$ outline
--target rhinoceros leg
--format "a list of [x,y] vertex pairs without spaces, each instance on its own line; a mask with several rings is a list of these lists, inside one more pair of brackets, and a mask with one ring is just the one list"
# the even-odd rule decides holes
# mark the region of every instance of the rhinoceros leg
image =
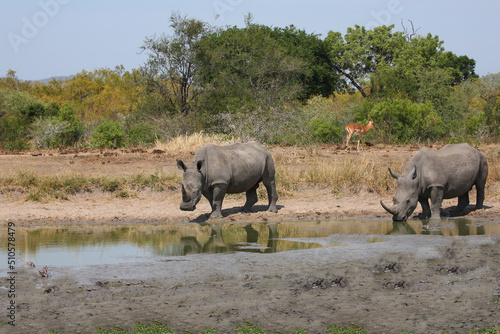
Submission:
[[469,204],[469,192],[466,192],[466,193],[458,197],[458,204],[456,208],[453,213],[456,214],[457,214],[463,211]]
[[431,215],[430,219],[432,220],[436,219],[440,219],[440,211],[442,204],[444,193],[443,187],[434,186],[431,190]]
[[419,199],[419,203],[421,204],[422,210],[422,214],[420,215],[420,219],[425,219],[430,217],[431,215],[431,211],[429,203],[427,198],[423,199]]
[[486,162],[484,162],[483,165],[481,172],[478,178],[475,183],[477,196],[476,199],[476,204],[475,209],[477,210],[483,208],[483,205],[485,197],[485,188],[486,180],[488,172],[488,168]]
[[259,186],[259,183],[258,183],[246,192],[246,202],[243,208],[243,211],[246,212],[250,212],[253,205],[258,202],[257,190]]
[[276,205],[279,196],[276,190],[275,175],[275,166],[272,157],[267,158],[267,165],[264,172],[262,177],[262,181],[267,190],[268,198],[269,203],[268,212],[277,213],[278,211]]
[[221,211],[222,205],[223,200],[227,190],[227,185],[223,184],[218,184],[213,186],[213,195],[212,212],[210,216],[210,218],[222,218],[223,216]]
[[269,203],[268,212],[277,213],[278,211],[276,205],[276,203],[278,199],[278,195],[276,190],[276,186],[274,178],[274,174],[272,179],[263,178],[263,183],[266,188],[268,195]]

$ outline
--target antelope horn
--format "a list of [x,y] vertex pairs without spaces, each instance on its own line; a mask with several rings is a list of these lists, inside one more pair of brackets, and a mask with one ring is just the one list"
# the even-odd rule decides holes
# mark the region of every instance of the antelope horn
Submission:
[[396,215],[395,207],[393,206],[394,207],[389,207],[384,204],[382,200],[380,200],[380,203],[384,209],[388,212],[393,215]]

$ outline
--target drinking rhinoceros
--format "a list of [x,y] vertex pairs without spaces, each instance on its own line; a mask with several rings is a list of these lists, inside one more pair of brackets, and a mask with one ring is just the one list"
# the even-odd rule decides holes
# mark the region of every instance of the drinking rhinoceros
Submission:
[[[389,207],[380,201],[385,210],[392,214],[395,221],[404,221],[412,214],[419,201],[423,210],[421,218],[439,219],[443,199],[458,197],[458,204],[453,213],[459,213],[469,205],[469,192],[475,184],[477,195],[475,210],[482,208],[485,197],[484,193],[488,170],[487,160],[479,151],[468,144],[450,144],[439,150],[423,149],[416,153],[412,158],[401,175],[394,172],[389,168],[390,175],[397,179],[397,193],[393,199],[394,205]],[[431,201],[431,207],[428,201],[429,197]]]
[[278,199],[275,183],[275,166],[271,154],[257,142],[238,143],[225,146],[207,145],[197,150],[190,165],[186,166],[181,160],[177,160],[177,167],[184,171],[183,177],[181,210],[188,211],[193,211],[203,194],[210,203],[212,210],[210,218],[222,217],[221,206],[226,193],[237,193],[246,192],[246,202],[242,211],[248,212],[258,200],[256,191],[261,180],[267,190],[269,202],[268,212],[277,212],[276,203]]

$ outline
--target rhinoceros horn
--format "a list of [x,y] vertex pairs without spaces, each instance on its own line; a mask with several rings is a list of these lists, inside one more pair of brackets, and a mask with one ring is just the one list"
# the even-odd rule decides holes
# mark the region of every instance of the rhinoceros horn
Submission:
[[390,175],[394,178],[397,179],[399,178],[400,174],[397,173],[392,171],[390,167],[389,169],[388,167]]
[[383,208],[391,214],[393,215],[397,215],[396,214],[395,206],[389,207],[384,204],[382,200],[380,200],[380,202]]

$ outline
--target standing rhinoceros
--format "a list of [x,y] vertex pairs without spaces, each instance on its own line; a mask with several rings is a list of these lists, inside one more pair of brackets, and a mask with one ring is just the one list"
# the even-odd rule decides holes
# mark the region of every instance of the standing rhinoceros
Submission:
[[[401,175],[394,172],[389,168],[390,175],[397,179],[397,194],[393,199],[394,205],[389,207],[380,201],[385,210],[392,214],[395,221],[404,221],[412,214],[419,201],[423,210],[421,218],[439,219],[443,199],[458,197],[458,205],[453,213],[459,213],[469,205],[469,192],[475,184],[477,195],[475,210],[483,207],[485,185],[488,172],[488,167],[486,159],[479,151],[468,144],[450,144],[439,150],[422,149],[414,155]],[[431,207],[427,200],[431,198]]]
[[256,191],[261,181],[267,189],[269,202],[268,212],[277,212],[276,203],[278,196],[275,184],[275,166],[271,154],[257,142],[238,143],[225,146],[207,145],[197,150],[190,165],[186,166],[181,160],[177,160],[177,167],[184,171],[182,189],[182,201],[179,209],[186,211],[194,211],[202,195],[207,198],[212,208],[210,218],[222,217],[221,206],[226,193],[237,193],[246,192],[246,202],[242,211],[250,211],[252,206],[259,200]]

